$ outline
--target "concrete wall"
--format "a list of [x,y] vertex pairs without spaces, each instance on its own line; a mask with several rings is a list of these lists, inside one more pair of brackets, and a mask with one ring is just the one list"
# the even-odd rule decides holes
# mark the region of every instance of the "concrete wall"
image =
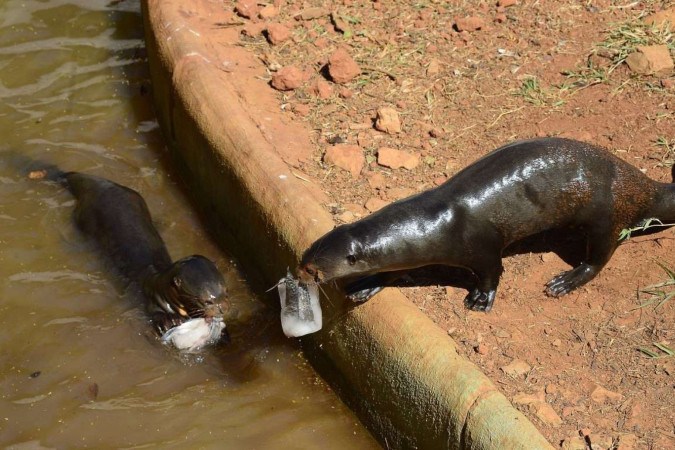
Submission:
[[[239,51],[235,45],[216,41],[199,26],[216,21],[223,4],[204,1],[143,0],[143,6],[154,99],[160,123],[176,161],[203,212],[208,216],[222,244],[237,256],[245,271],[260,276],[259,282],[273,285],[285,272],[287,266],[294,268],[303,250],[335,224],[321,205],[321,191],[294,176],[284,157],[283,139],[278,140],[262,126],[261,117],[284,123],[272,106],[247,103],[247,89],[217,64],[231,52]],[[302,340],[308,358],[386,448],[542,449],[551,447],[528,420],[514,408],[477,367],[457,354],[454,342],[395,289],[387,289],[363,305],[352,307],[339,292],[328,289],[328,297],[322,297],[325,329]],[[307,131],[291,131],[303,145],[308,145]],[[248,81],[271,93],[263,81],[252,76]]]

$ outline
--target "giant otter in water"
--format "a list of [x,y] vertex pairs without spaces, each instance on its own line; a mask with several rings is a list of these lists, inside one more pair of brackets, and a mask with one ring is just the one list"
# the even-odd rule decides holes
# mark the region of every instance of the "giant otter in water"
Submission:
[[[171,333],[173,343],[180,348],[178,341],[184,342],[191,351],[227,336],[224,326],[220,302],[226,298],[225,282],[222,275],[211,260],[199,255],[188,256],[173,263],[162,239],[154,226],[147,206],[140,194],[133,190],[103,178],[76,172],[64,172],[55,166],[31,161],[29,177],[37,179],[44,178],[61,183],[73,194],[77,201],[74,213],[74,219],[79,229],[93,239],[123,277],[141,289],[145,299],[145,309],[160,335],[192,319],[203,318],[205,322],[200,328],[198,322],[184,328],[178,333]],[[185,333],[194,333],[196,341]]]
[[[546,138],[516,142],[499,148],[461,171],[441,186],[391,204],[359,221],[339,226],[319,239],[304,253],[297,274],[306,282],[325,282],[329,280],[405,270],[435,264],[467,268],[477,277],[477,286],[466,296],[465,303],[469,309],[490,311],[502,271],[502,250],[511,243],[547,230],[568,229],[583,233],[587,240],[587,253],[577,266],[553,278],[546,286],[546,294],[555,297],[562,296],[592,280],[609,260],[618,245],[621,230],[639,225],[652,217],[668,223],[675,219],[675,185],[651,180],[636,168],[597,146],[562,138]],[[354,294],[356,300],[365,300],[382,288],[377,286]]]

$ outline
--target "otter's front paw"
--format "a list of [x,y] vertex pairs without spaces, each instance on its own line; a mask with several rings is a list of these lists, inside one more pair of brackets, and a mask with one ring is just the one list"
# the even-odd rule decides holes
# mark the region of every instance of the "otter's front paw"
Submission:
[[352,301],[356,303],[361,303],[366,301],[379,292],[384,288],[382,287],[375,287],[371,288],[365,289],[359,291],[347,294],[347,298]]
[[488,312],[492,309],[495,297],[496,292],[497,291],[493,290],[486,292],[481,291],[477,289],[473,289],[465,298],[464,303],[467,308],[476,311],[481,311]]

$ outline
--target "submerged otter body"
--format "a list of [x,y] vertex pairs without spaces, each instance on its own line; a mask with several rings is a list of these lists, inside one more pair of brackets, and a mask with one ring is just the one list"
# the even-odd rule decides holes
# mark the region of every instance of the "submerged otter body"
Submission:
[[[435,264],[467,268],[478,278],[477,286],[466,296],[465,303],[470,309],[490,311],[502,271],[502,251],[511,243],[547,230],[568,228],[582,231],[587,238],[587,254],[580,264],[552,279],[546,286],[546,293],[557,298],[592,280],[609,260],[616,248],[621,230],[637,225],[652,217],[667,223],[675,218],[675,185],[653,181],[637,169],[599,147],[569,139],[548,138],[517,142],[501,147],[466,168],[439,187],[391,204],[357,222],[339,226],[319,239],[304,253],[298,272],[303,279],[323,282],[335,279],[410,269]],[[377,288],[356,293],[355,297],[362,301],[376,292]]]
[[219,335],[208,337],[204,345],[219,339],[222,328],[222,312],[219,303],[226,295],[225,283],[222,275],[211,261],[201,255],[193,255],[173,262],[162,239],[154,226],[147,206],[140,194],[133,190],[103,178],[76,172],[64,172],[52,165],[44,165],[30,174],[41,173],[33,178],[44,178],[60,182],[73,194],[77,201],[74,213],[74,219],[78,228],[93,239],[123,277],[140,288],[145,298],[145,306],[152,322],[161,334],[192,319],[202,318],[210,324],[213,320],[221,322],[221,326],[204,326]]

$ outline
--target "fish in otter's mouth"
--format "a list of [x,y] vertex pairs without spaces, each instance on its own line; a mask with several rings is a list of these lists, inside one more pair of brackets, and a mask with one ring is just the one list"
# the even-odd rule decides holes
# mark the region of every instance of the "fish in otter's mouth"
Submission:
[[194,352],[199,350],[204,347],[218,342],[226,332],[225,324],[221,315],[214,317],[202,317],[190,319],[166,331],[161,337],[162,342],[166,344],[171,344],[179,350],[183,351]]

